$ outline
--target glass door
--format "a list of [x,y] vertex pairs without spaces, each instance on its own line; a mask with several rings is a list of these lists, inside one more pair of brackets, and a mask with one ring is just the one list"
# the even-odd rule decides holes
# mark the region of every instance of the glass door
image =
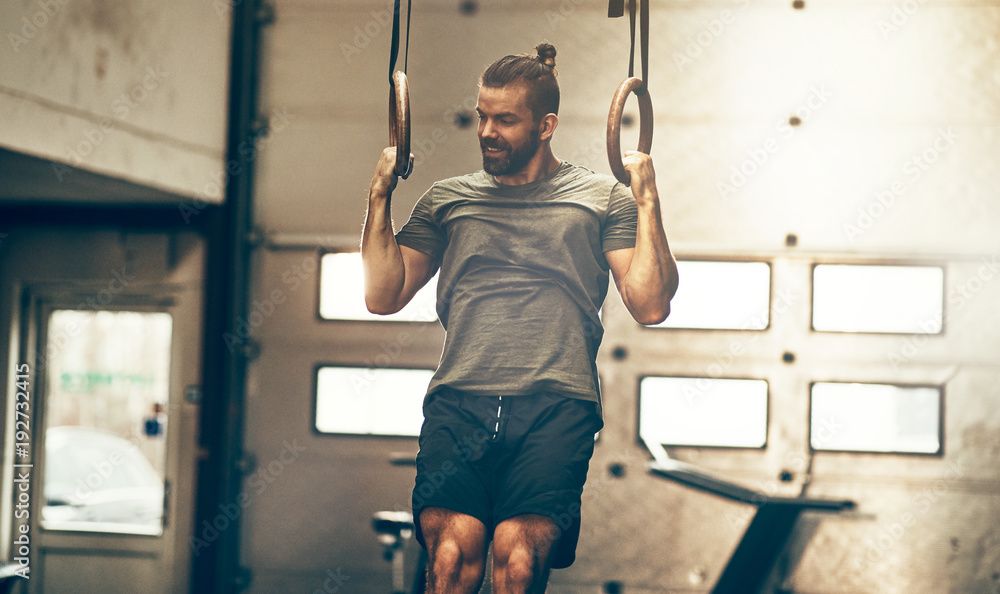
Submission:
[[59,309],[48,314],[46,343],[44,459],[42,529],[161,536],[166,518],[166,450],[169,410],[172,317],[168,312],[98,311]]

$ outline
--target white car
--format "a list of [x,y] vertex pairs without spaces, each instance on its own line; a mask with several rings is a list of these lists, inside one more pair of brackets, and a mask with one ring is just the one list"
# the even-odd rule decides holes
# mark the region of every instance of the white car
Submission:
[[136,445],[121,437],[101,430],[78,426],[62,426],[47,429],[45,443],[45,505],[42,511],[42,524],[45,529],[145,534],[158,535],[162,530],[164,503],[164,481]]

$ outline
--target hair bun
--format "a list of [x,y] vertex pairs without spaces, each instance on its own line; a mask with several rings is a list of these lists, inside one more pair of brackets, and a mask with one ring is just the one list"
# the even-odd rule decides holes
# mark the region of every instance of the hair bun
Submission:
[[553,45],[546,43],[540,43],[535,48],[537,55],[537,59],[542,63],[552,68],[555,68],[555,62],[556,50]]

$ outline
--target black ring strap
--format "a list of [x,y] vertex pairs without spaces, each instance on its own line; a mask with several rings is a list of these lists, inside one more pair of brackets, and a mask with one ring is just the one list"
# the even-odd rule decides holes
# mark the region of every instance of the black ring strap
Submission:
[[408,47],[412,4],[412,0],[407,0],[406,40],[404,48],[404,63],[402,72],[396,72],[395,67],[399,53],[400,17],[401,0],[394,0],[393,24],[389,65],[389,114],[390,142],[397,150],[394,172],[405,180],[412,171],[412,163],[410,159],[410,118],[408,85],[405,72],[408,64]]
[[[400,23],[400,18],[401,0],[395,0],[394,4],[393,25],[391,43],[389,67],[389,79],[391,85],[392,79],[399,52]],[[407,70],[408,60],[408,46],[410,30],[410,17],[412,6],[412,0],[407,0],[406,42],[404,48],[404,60],[403,73],[405,74]]]
[[[637,96],[645,92],[648,75],[649,49],[649,0],[639,0],[640,53],[643,86],[636,92]],[[630,34],[630,51],[628,77],[634,77],[634,69],[635,53],[637,0],[629,0]],[[609,0],[608,18],[616,18],[624,16],[624,8],[625,0]]]
[[[621,121],[626,101],[629,95],[634,93],[639,100],[640,114],[640,136],[637,151],[649,154],[651,148],[653,128],[652,104],[648,91],[648,70],[649,0],[640,0],[640,56],[642,63],[642,79],[636,78],[634,74],[636,9],[636,0],[629,0],[630,24],[630,50],[628,78],[620,85],[613,99],[607,125],[607,145],[609,162],[613,175],[623,184],[630,185],[631,177],[623,163],[620,143]],[[608,14],[611,19],[624,16],[624,0],[610,0]]]

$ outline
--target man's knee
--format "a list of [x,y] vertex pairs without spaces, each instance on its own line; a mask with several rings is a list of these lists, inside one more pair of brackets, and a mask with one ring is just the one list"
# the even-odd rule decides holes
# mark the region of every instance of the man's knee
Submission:
[[459,574],[463,566],[469,562],[460,545],[457,541],[447,538],[443,538],[437,540],[431,547],[429,553],[429,560],[432,565],[432,569],[435,574],[440,575],[454,576]]
[[540,557],[534,547],[526,544],[514,548],[508,555],[504,564],[504,568],[508,584],[512,585],[531,586],[545,571],[544,559]]
[[464,564],[474,564],[483,560],[486,546],[485,528],[479,520],[467,515],[438,508],[427,508],[420,513],[419,520],[421,528],[429,553],[430,560],[436,565],[460,567]]
[[545,568],[553,547],[559,535],[559,528],[552,519],[542,516],[521,516],[501,523],[497,528],[494,538],[494,557],[507,565],[539,565]]
[[481,585],[485,569],[486,546],[485,527],[479,520],[464,514],[438,508],[428,508],[421,512],[419,518],[420,524],[428,550],[428,579],[427,588],[429,593],[470,593],[478,590]]

